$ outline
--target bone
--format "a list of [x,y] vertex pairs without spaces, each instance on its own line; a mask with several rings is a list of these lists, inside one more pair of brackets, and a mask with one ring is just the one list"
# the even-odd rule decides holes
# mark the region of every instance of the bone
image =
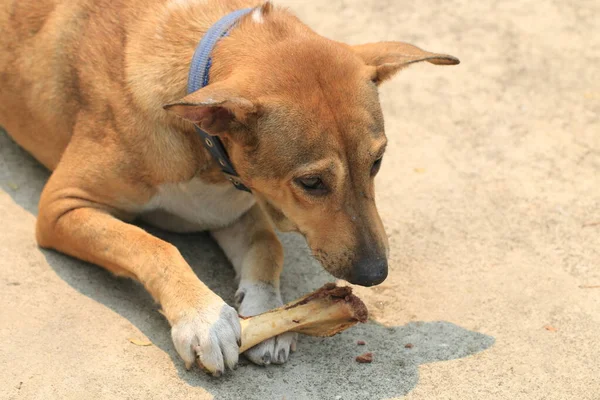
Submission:
[[296,332],[311,336],[324,337],[333,336],[351,327],[359,322],[364,323],[368,318],[368,311],[365,305],[357,296],[353,295],[351,287],[339,287],[335,284],[330,283],[317,290],[303,297],[281,307],[259,315],[240,319],[242,334],[242,344],[240,348],[241,353],[270,338],[288,332]]

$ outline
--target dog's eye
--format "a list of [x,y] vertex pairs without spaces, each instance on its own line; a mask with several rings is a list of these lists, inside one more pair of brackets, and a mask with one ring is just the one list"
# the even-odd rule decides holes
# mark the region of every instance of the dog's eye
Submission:
[[326,193],[327,189],[321,178],[317,177],[303,177],[296,180],[297,184],[310,194],[315,195],[322,195]]
[[382,160],[382,158],[379,158],[379,159],[375,161],[371,169],[371,175],[373,176],[377,174],[381,166]]

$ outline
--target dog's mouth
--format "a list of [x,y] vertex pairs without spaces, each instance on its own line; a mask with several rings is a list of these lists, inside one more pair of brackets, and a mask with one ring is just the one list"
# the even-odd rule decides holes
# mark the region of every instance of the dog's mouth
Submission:
[[344,252],[341,257],[332,255],[328,252],[322,249],[317,248],[312,250],[312,255],[321,265],[325,270],[335,278],[345,280],[350,282],[352,280],[351,269],[347,266],[351,265],[351,261],[350,252]]

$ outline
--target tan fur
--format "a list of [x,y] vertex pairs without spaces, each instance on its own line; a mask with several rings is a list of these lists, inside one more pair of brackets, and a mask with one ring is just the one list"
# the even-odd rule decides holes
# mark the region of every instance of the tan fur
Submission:
[[[445,65],[459,62],[451,56],[430,53],[400,42],[350,47],[318,36],[287,11],[254,0],[151,0],[144,2],[129,0],[4,0],[0,6],[0,122],[16,141],[53,172],[41,196],[36,238],[39,244],[99,265],[115,273],[139,280],[161,305],[173,329],[174,343],[188,367],[197,353],[206,369],[218,375],[236,363],[235,340],[238,329],[227,306],[198,279],[175,248],[129,223],[138,216],[173,230],[211,230],[240,274],[241,308],[261,312],[281,301],[277,287],[284,256],[272,226],[301,232],[324,267],[337,277],[353,280],[357,269],[386,260],[388,241],[375,206],[372,165],[383,153],[386,141],[376,85],[412,62],[425,61]],[[190,59],[203,33],[224,14],[237,9],[260,6],[260,14],[248,15],[215,47],[209,87],[186,96],[186,83]],[[252,189],[253,195],[224,187],[229,184],[195,132],[193,122],[222,139],[243,183]],[[284,362],[295,339],[290,337],[248,355],[257,363]],[[327,183],[327,195],[313,196],[299,186],[297,178],[319,176]]]

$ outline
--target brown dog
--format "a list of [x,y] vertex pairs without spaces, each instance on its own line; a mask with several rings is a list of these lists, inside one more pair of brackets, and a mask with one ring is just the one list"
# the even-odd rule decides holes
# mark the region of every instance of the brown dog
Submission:
[[[233,264],[240,280],[237,296],[240,315],[254,315],[282,305],[278,284],[284,255],[273,228],[303,233],[315,256],[332,275],[366,287],[382,282],[387,274],[387,239],[374,202],[373,178],[379,169],[386,141],[376,86],[410,63],[426,61],[436,64],[457,64],[455,57],[429,53],[408,44],[392,42],[350,46],[318,36],[287,11],[257,0],[80,0],[3,0],[0,8],[0,122],[16,141],[53,172],[42,194],[37,225],[38,244],[102,266],[116,274],[139,280],[158,302],[171,325],[174,345],[189,369],[196,358],[216,376],[237,364],[240,332],[237,312],[211,291],[196,276],[175,247],[129,223],[137,218],[175,232],[209,230]],[[186,96],[186,82],[191,59],[202,35],[225,14],[245,7],[255,7],[214,47],[209,85]],[[240,178],[252,194],[236,189],[221,172],[218,161],[211,157],[193,124],[221,139]],[[279,336],[249,350],[247,356],[257,364],[284,363],[296,341],[292,335]]]

